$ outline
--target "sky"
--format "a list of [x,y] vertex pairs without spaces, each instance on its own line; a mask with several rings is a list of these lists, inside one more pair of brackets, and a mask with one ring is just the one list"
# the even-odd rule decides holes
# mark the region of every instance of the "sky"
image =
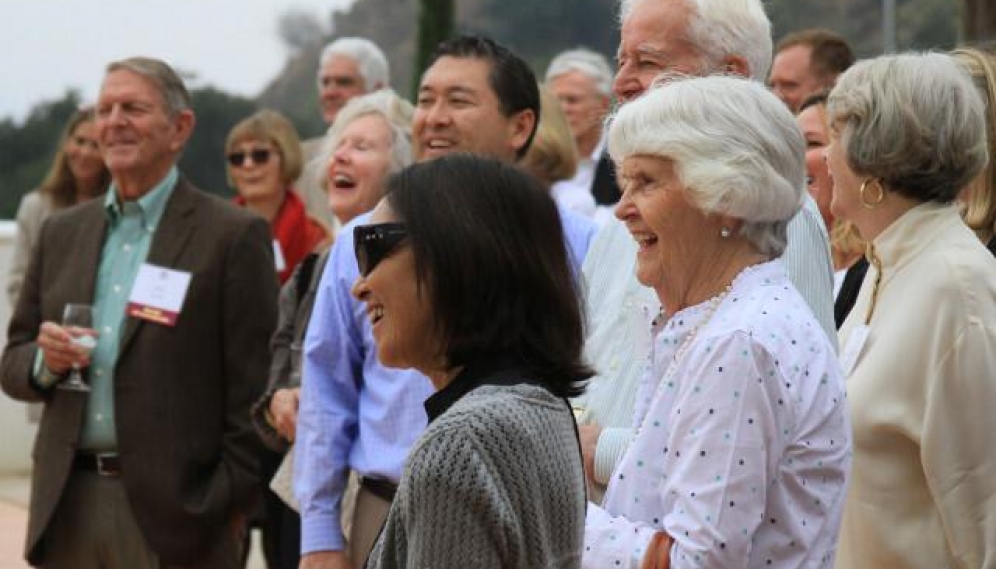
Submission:
[[43,101],[60,99],[69,88],[78,89],[85,102],[93,102],[96,98],[105,65],[111,61],[134,55],[146,55],[163,59],[179,70],[195,74],[193,79],[187,79],[188,87],[214,86],[234,94],[254,97],[281,71],[289,52],[277,33],[278,17],[290,8],[314,13],[325,24],[332,9],[347,7],[354,0],[0,0],[0,119],[9,117],[21,122],[33,106]]

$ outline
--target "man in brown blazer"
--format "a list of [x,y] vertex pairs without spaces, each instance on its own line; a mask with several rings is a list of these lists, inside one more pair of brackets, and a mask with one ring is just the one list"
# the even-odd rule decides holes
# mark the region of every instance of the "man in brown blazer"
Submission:
[[[174,166],[196,122],[184,84],[163,61],[134,57],[108,66],[97,104],[98,143],[114,179],[106,199],[92,201],[51,217],[44,225],[14,313],[0,367],[3,390],[23,401],[44,401],[45,408],[36,440],[26,557],[32,564],[54,568],[89,568],[240,567],[246,514],[255,500],[258,441],[250,423],[249,408],[262,391],[268,371],[268,340],[275,326],[277,289],[268,224],[192,187]],[[88,329],[61,325],[66,303],[92,304],[93,326]],[[65,378],[74,364],[86,368],[89,391],[67,390]],[[90,355],[69,340],[82,335],[96,336],[97,344]]]

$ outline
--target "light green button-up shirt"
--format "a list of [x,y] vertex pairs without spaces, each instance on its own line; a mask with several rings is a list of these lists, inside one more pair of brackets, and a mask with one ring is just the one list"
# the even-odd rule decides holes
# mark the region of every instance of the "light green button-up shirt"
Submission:
[[117,450],[115,423],[113,378],[118,356],[127,303],[139,268],[146,260],[155,231],[159,224],[167,202],[178,179],[178,172],[174,166],[160,183],[138,200],[118,203],[116,186],[112,184],[106,195],[104,206],[108,219],[108,228],[100,259],[93,302],[94,327],[99,333],[98,342],[91,356],[91,364],[88,370],[90,390],[80,445],[81,449],[98,452]]

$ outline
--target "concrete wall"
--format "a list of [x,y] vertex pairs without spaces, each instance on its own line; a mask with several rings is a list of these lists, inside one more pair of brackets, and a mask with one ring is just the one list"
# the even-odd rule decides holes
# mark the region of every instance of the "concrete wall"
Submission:
[[[30,469],[30,451],[38,426],[28,420],[27,405],[11,399],[4,394],[0,394],[0,476],[15,473],[27,473]],[[0,220],[0,331],[0,337],[5,345],[7,325],[11,314],[6,295],[6,285],[13,249],[13,244],[16,228],[14,222]]]

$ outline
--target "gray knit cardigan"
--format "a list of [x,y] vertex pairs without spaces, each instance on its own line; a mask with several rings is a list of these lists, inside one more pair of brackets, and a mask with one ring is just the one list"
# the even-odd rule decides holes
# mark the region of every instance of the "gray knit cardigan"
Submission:
[[366,567],[378,569],[409,568],[579,568],[585,517],[584,477],[572,413],[563,400],[534,385],[521,384],[512,386],[487,385],[474,389],[432,422],[411,450],[399,487],[383,529]]

